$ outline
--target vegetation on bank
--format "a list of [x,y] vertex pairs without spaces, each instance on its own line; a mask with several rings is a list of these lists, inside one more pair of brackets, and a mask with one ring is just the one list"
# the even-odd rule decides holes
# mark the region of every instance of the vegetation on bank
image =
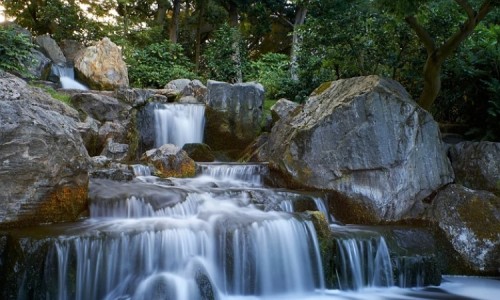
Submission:
[[[256,80],[265,86],[268,99],[286,98],[300,102],[323,82],[356,76],[374,74],[392,78],[402,83],[408,91],[442,123],[464,124],[470,138],[500,141],[500,13],[498,0],[426,0],[422,1],[356,0],[349,1],[331,0],[267,0],[263,1],[247,0],[83,0],[17,1],[5,0],[4,5],[8,16],[15,16],[15,22],[31,31],[35,35],[49,33],[57,40],[74,39],[86,44],[106,36],[122,47],[129,70],[131,85],[139,87],[161,87],[172,79],[184,77],[234,82]],[[0,67],[6,70],[20,71],[19,67],[29,53],[28,41],[6,29],[0,29]]]

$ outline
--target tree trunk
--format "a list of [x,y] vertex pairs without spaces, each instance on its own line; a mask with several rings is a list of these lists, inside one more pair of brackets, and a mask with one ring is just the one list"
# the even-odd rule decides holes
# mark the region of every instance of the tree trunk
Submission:
[[431,54],[427,59],[423,69],[424,84],[423,89],[418,101],[421,107],[425,109],[425,110],[429,110],[437,97],[440,91],[441,85],[441,73],[442,61],[436,58],[434,54]]
[[198,10],[196,33],[195,57],[195,69],[197,73],[199,72],[201,57],[201,45],[202,41],[201,41],[203,18],[205,11],[206,2],[209,2],[207,1],[199,1]]
[[157,0],[158,9],[157,10],[156,17],[155,19],[157,24],[164,30],[165,30],[166,26],[166,14],[169,7],[169,1],[167,0]]
[[451,36],[439,47],[436,46],[434,41],[427,30],[420,24],[414,16],[408,16],[404,19],[414,31],[419,39],[426,49],[428,57],[423,69],[424,83],[424,87],[419,99],[419,103],[424,109],[429,110],[439,94],[441,83],[440,74],[442,65],[447,58],[453,54],[453,53],[466,38],[471,35],[475,28],[479,23],[493,8],[497,4],[490,0],[484,0],[478,11],[474,10],[467,0],[454,0],[464,10],[467,15],[467,19],[452,36]]
[[307,12],[307,8],[299,4],[297,7],[296,13],[293,30],[292,45],[291,49],[290,62],[290,69],[291,79],[294,81],[298,81],[298,53],[300,49],[301,45],[302,39],[298,31],[299,26],[304,24]]
[[230,26],[234,29],[232,33],[232,38],[233,42],[232,44],[233,52],[232,59],[235,65],[236,77],[234,80],[235,82],[239,83],[243,82],[242,68],[241,61],[240,40],[238,24],[239,24],[238,20],[239,18],[237,4],[230,0],[229,6],[228,13],[229,11]]
[[170,41],[173,43],[177,43],[178,31],[179,24],[180,6],[180,0],[173,0],[173,12],[169,35]]

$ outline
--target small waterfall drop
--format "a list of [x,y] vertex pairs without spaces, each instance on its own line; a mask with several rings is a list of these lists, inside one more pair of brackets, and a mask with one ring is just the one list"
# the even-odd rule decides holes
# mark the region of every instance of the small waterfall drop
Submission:
[[155,127],[155,147],[157,148],[165,144],[173,144],[181,147],[187,143],[201,143],[203,140],[203,136],[205,119],[204,114],[205,110],[205,106],[200,104],[157,104],[154,109]]
[[246,185],[255,186],[259,186],[259,187],[263,185],[263,174],[268,173],[268,168],[267,164],[240,164],[234,163],[230,164],[210,163],[198,163],[198,174],[202,176],[208,176],[214,178],[218,180],[226,180],[233,181],[237,184],[238,182],[243,183],[243,181]]
[[340,288],[345,289],[358,290],[364,287],[388,287],[394,285],[392,265],[390,255],[384,237],[375,238],[362,239],[356,238],[336,239],[338,252],[337,261],[337,267],[336,271]]
[[52,67],[52,71],[55,75],[59,77],[60,82],[63,89],[69,89],[88,90],[88,88],[84,85],[75,80],[74,72],[74,68],[70,66],[61,66],[53,64]]

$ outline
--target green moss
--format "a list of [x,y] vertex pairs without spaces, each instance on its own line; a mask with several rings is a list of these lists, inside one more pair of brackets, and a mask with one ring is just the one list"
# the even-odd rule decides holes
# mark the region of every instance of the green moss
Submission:
[[500,231],[500,224],[497,220],[494,214],[495,209],[490,201],[485,201],[475,197],[460,207],[459,207],[458,211],[461,217],[467,224],[467,226],[471,228],[478,238],[483,239],[495,240],[497,236]]
[[60,101],[70,106],[72,106],[71,101],[71,96],[67,94],[63,93],[57,91],[52,88],[45,85],[39,84],[34,84],[33,86],[40,88],[47,93],[51,95],[51,97]]
[[137,112],[135,109],[130,115],[130,121],[128,126],[127,135],[127,141],[129,145],[129,149],[127,155],[127,161],[129,162],[133,162],[137,160],[141,154],[142,153],[138,153],[139,145],[140,134],[138,130],[137,123]]
[[331,86],[332,82],[333,81],[329,81],[324,83],[323,83],[312,92],[312,95],[319,95],[321,94]]

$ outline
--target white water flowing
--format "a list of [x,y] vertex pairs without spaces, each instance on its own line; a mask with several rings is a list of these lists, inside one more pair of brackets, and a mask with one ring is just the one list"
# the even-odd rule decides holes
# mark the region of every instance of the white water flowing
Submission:
[[63,89],[68,89],[89,90],[86,86],[75,80],[74,72],[74,68],[72,67],[64,66],[52,65],[52,69],[54,74],[56,74],[59,78],[61,85]]
[[346,239],[338,239],[337,244],[339,256],[337,272],[339,276],[339,284],[342,289],[351,289],[358,290],[365,287],[370,287],[374,286],[379,287],[389,287],[394,285],[392,265],[388,249],[384,237],[376,239],[356,239],[352,238]]
[[207,176],[219,180],[231,181],[233,185],[239,185],[259,187],[263,186],[263,179],[262,174],[268,172],[268,168],[267,164],[240,164],[234,163],[230,164],[210,163],[198,163],[198,173],[203,176]]
[[155,126],[155,147],[157,148],[165,144],[173,144],[181,147],[187,143],[201,143],[203,140],[203,135],[205,119],[204,116],[205,106],[200,104],[157,104],[154,110]]

